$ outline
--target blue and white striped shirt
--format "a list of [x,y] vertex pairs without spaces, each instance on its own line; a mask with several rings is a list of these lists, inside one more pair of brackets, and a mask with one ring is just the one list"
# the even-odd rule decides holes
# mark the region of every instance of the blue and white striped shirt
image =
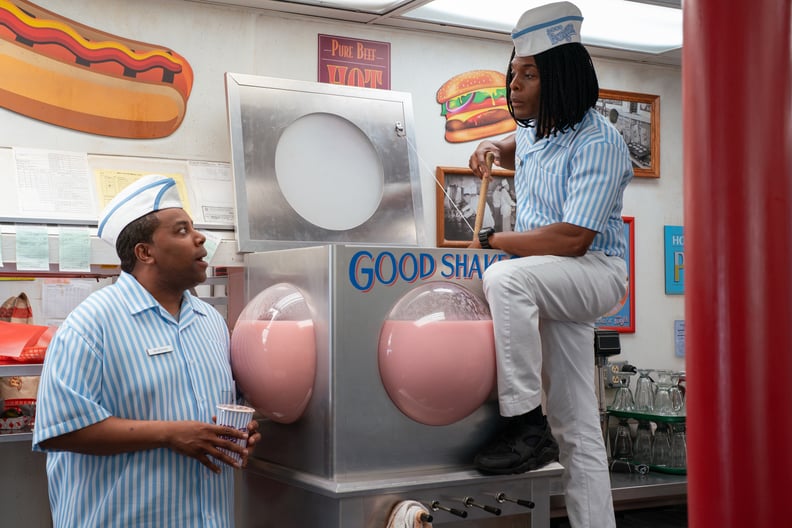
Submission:
[[[130,274],[122,273],[115,284],[95,292],[72,312],[55,335],[46,355],[39,388],[33,450],[42,450],[40,442],[92,425],[110,417],[139,420],[196,420],[210,423],[224,390],[233,390],[227,326],[217,310],[185,292],[178,322]],[[222,474],[215,474],[196,460],[165,448],[103,456],[60,451],[48,451],[46,463],[54,527],[68,528],[154,527],[233,527],[233,469],[221,463]]]
[[598,232],[588,250],[601,251],[610,256],[625,256],[624,224],[621,216],[624,189],[634,176],[627,146],[617,130],[601,115],[593,109],[589,109],[581,122],[573,130],[536,141],[535,128],[518,127],[516,134],[515,185],[518,213],[515,231],[526,231],[554,223],[565,222]]

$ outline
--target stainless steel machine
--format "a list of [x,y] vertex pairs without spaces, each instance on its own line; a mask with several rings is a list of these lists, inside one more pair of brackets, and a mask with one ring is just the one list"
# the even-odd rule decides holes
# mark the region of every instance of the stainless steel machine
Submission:
[[240,251],[249,252],[331,243],[363,243],[385,245],[424,245],[427,240],[422,220],[423,210],[414,135],[411,97],[408,93],[227,73],[226,86],[236,210],[236,235]]
[[[461,320],[454,328],[470,346],[455,344],[450,350],[441,324],[466,304],[483,298],[480,277],[485,267],[506,255],[497,252],[342,245],[327,245],[246,255],[245,296],[249,301],[272,289],[291,293],[283,304],[276,300],[258,316],[263,320],[275,320],[298,291],[308,308],[315,337],[314,377],[310,398],[300,416],[280,424],[282,415],[261,400],[259,406],[268,417],[260,423],[263,440],[245,474],[245,515],[248,526],[270,526],[368,528],[385,527],[390,509],[403,498],[421,501],[432,513],[434,524],[476,525],[471,520],[530,514],[531,526],[549,526],[549,482],[562,471],[558,463],[527,474],[501,477],[485,476],[470,468],[475,452],[492,432],[498,420],[497,401],[487,393],[481,403],[464,398],[477,384],[470,373],[481,372],[492,378],[489,361],[471,354],[489,344],[474,331],[477,321]],[[405,331],[428,326],[418,342],[401,340],[389,322],[413,291],[441,298],[424,303],[430,310],[417,310]],[[391,354],[404,354],[415,375],[402,377],[402,388],[385,389],[382,348]],[[298,353],[270,333],[243,353],[253,355],[271,355],[260,365],[278,364],[276,357]],[[438,394],[456,394],[462,408],[447,414],[452,403],[431,401]],[[421,407],[420,420],[442,425],[425,424],[408,415],[411,402]],[[261,387],[253,381],[239,382],[245,392],[256,393]],[[237,362],[235,370],[245,369],[245,380],[251,380],[250,363],[241,368]],[[418,354],[413,353],[436,333],[440,335]],[[441,296],[456,291],[453,302]],[[408,309],[397,317],[412,317]],[[400,349],[397,342],[414,344]],[[240,352],[233,351],[234,364]]]
[[494,396],[494,341],[489,313],[481,289],[481,274],[487,266],[506,255],[495,252],[426,248],[410,95],[397,92],[285,80],[228,73],[226,81],[237,215],[236,232],[240,252],[247,252],[242,284],[229,283],[229,296],[242,296],[246,305],[232,331],[232,367],[247,400],[260,412],[262,438],[237,494],[244,526],[311,528],[385,528],[390,510],[403,499],[418,500],[428,509],[435,525],[464,526],[522,515],[535,527],[548,527],[550,483],[563,470],[557,463],[527,474],[499,477],[481,475],[470,467],[476,450],[489,438],[499,419]]

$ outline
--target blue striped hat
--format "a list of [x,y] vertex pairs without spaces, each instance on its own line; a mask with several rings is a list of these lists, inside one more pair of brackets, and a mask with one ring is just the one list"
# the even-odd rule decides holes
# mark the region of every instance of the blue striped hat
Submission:
[[140,178],[120,191],[108,204],[101,213],[98,228],[98,237],[115,247],[117,238],[126,226],[145,215],[158,210],[170,208],[183,208],[174,179],[160,175],[152,174]]
[[557,2],[548,4],[526,11],[519,19],[511,34],[515,49],[515,54],[520,57],[533,56],[557,46],[580,41],[580,29],[583,18],[580,10],[573,4],[569,2]]

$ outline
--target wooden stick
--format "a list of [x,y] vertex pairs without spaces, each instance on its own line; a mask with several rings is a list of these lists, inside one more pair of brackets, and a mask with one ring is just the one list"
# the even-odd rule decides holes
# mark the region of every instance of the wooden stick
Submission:
[[[475,223],[473,235],[473,242],[478,241],[478,234],[482,227],[483,218],[486,204],[486,198],[489,182],[491,178],[491,175],[486,177],[482,177]],[[490,172],[494,159],[494,154],[488,151],[485,155],[485,161]]]

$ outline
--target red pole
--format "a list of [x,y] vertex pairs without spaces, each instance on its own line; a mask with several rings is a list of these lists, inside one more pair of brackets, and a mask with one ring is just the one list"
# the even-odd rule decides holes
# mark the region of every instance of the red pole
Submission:
[[788,486],[792,472],[792,129],[792,69],[790,65],[790,0],[761,0],[725,2],[721,0],[685,0],[684,5],[684,46],[682,72],[684,147],[687,353],[688,492],[690,528],[731,527],[771,528],[789,525],[788,514],[792,504]]

